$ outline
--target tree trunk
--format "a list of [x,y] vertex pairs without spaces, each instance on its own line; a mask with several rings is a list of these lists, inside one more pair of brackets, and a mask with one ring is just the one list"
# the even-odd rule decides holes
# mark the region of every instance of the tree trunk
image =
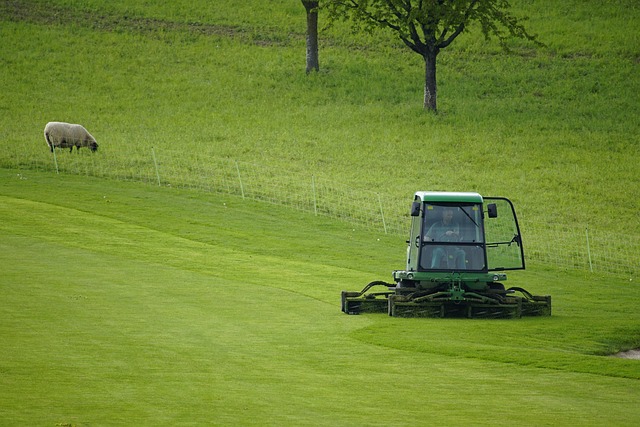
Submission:
[[318,7],[319,1],[313,1],[301,0],[306,10],[307,18],[306,50],[306,73],[308,74],[312,71],[319,71],[318,44]]
[[425,110],[429,110],[435,112],[437,111],[437,93],[436,70],[436,63],[437,51],[433,52],[426,52],[423,56],[425,63],[425,74],[424,97],[424,102],[423,106]]

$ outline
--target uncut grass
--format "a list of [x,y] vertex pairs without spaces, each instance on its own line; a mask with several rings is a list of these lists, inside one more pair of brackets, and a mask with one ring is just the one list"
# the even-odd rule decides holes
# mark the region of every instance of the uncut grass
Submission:
[[[635,425],[640,416],[635,403],[640,392],[636,379],[620,378],[638,362],[588,356],[603,349],[603,340],[618,346],[631,343],[625,335],[640,323],[633,310],[634,294],[621,283],[611,282],[604,302],[599,277],[539,270],[509,277],[533,291],[554,288],[555,314],[552,318],[505,321],[480,321],[393,319],[385,315],[345,316],[339,312],[339,291],[378,277],[402,262],[405,244],[400,239],[353,231],[342,223],[238,198],[88,178],[1,170],[2,214],[0,252],[3,267],[2,352],[3,391],[0,396],[3,419],[23,424],[196,423],[232,424],[388,425],[390,412],[396,425],[414,425],[417,418],[436,423],[469,423],[499,425],[615,424]],[[493,415],[484,421],[476,415],[479,405]],[[397,413],[397,398],[403,402],[404,410]],[[386,399],[391,383],[395,399]],[[605,313],[593,296],[608,307]]]
[[[325,71],[309,79],[295,69],[300,53],[290,46],[254,46],[221,37],[187,37],[179,31],[165,33],[160,39],[125,33],[97,32],[77,27],[37,27],[11,23],[2,29],[20,54],[11,62],[20,78],[11,77],[7,98],[3,143],[16,146],[40,139],[42,124],[53,118],[86,123],[104,142],[101,151],[128,151],[132,145],[168,147],[243,160],[259,158],[270,165],[334,177],[359,188],[374,188],[389,194],[410,194],[417,188],[480,191],[485,194],[528,195],[517,202],[524,216],[543,217],[547,205],[556,207],[558,221],[608,227],[607,211],[616,205],[621,221],[637,229],[637,217],[628,202],[637,171],[637,134],[635,94],[638,84],[632,63],[622,60],[615,73],[603,74],[612,63],[605,60],[563,60],[457,54],[442,57],[441,88],[442,115],[436,118],[425,115],[419,107],[421,68],[417,58],[398,50],[383,51],[382,58],[329,46],[326,50]],[[404,173],[408,170],[425,171],[418,177]],[[65,96],[49,97],[52,90]]]

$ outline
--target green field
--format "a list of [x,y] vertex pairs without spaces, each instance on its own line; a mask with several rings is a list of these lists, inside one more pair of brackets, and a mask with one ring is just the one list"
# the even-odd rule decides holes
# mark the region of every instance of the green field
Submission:
[[[472,31],[439,56],[439,114],[422,111],[422,65],[389,34],[353,35],[340,25],[321,33],[320,74],[304,74],[304,9],[298,1],[135,2],[86,0],[0,1],[0,338],[0,425],[585,425],[636,426],[640,421],[640,361],[609,357],[614,352],[640,347],[638,268],[640,147],[639,8],[635,1],[514,1],[514,12],[531,17],[527,24],[546,46],[539,49],[517,40],[508,55]],[[340,290],[357,290],[372,280],[391,280],[390,270],[404,268],[405,236],[353,223],[352,216],[383,199],[404,216],[415,190],[473,191],[512,198],[520,215],[531,258],[526,271],[510,273],[509,284],[553,297],[553,317],[512,320],[398,319],[382,315],[346,316],[339,311]],[[625,254],[619,272],[545,262],[541,253],[569,243],[556,231],[588,227],[614,257]],[[335,182],[349,189],[319,215],[267,194],[272,187],[294,187],[314,176],[314,183]],[[83,123],[101,144],[98,153],[56,151],[59,175],[41,133],[47,121]],[[254,171],[261,196],[243,197],[237,189],[221,188],[238,165]],[[151,152],[157,155],[162,185],[157,185]],[[214,173],[224,161],[231,165],[229,176]]]
[[2,324],[2,419],[13,425],[211,424],[370,425],[460,424],[514,425],[635,425],[640,417],[636,403],[640,390],[639,361],[602,356],[639,343],[640,319],[635,310],[640,288],[624,279],[537,269],[515,274],[512,280],[534,292],[552,292],[555,304],[553,317],[503,321],[396,319],[385,315],[347,316],[339,311],[339,291],[359,287],[373,278],[387,278],[390,269],[402,265],[403,240],[351,229],[343,223],[239,198],[91,179],[2,170],[1,197]]

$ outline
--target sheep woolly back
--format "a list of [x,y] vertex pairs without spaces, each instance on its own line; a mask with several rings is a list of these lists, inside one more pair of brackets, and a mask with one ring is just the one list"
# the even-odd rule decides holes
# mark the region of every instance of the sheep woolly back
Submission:
[[82,125],[59,122],[50,122],[45,126],[44,133],[47,143],[51,148],[56,147],[62,147],[62,148],[75,146],[78,147],[82,146],[89,147],[93,144],[97,149],[97,144],[95,139]]

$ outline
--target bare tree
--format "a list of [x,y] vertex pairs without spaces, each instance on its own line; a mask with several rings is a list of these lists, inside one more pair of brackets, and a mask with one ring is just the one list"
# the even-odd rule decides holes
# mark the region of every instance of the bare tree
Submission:
[[301,0],[306,10],[307,23],[306,46],[306,72],[307,74],[313,71],[319,71],[318,39],[318,12],[319,0]]
[[350,21],[355,29],[373,30],[378,27],[388,28],[394,31],[411,50],[422,56],[425,64],[424,99],[424,109],[437,111],[436,59],[441,50],[447,47],[472,24],[478,24],[487,41],[494,35],[505,48],[505,41],[511,37],[523,38],[537,43],[536,36],[529,34],[517,18],[508,13],[510,6],[508,0],[323,0],[323,9],[327,9],[329,21],[339,20]]

